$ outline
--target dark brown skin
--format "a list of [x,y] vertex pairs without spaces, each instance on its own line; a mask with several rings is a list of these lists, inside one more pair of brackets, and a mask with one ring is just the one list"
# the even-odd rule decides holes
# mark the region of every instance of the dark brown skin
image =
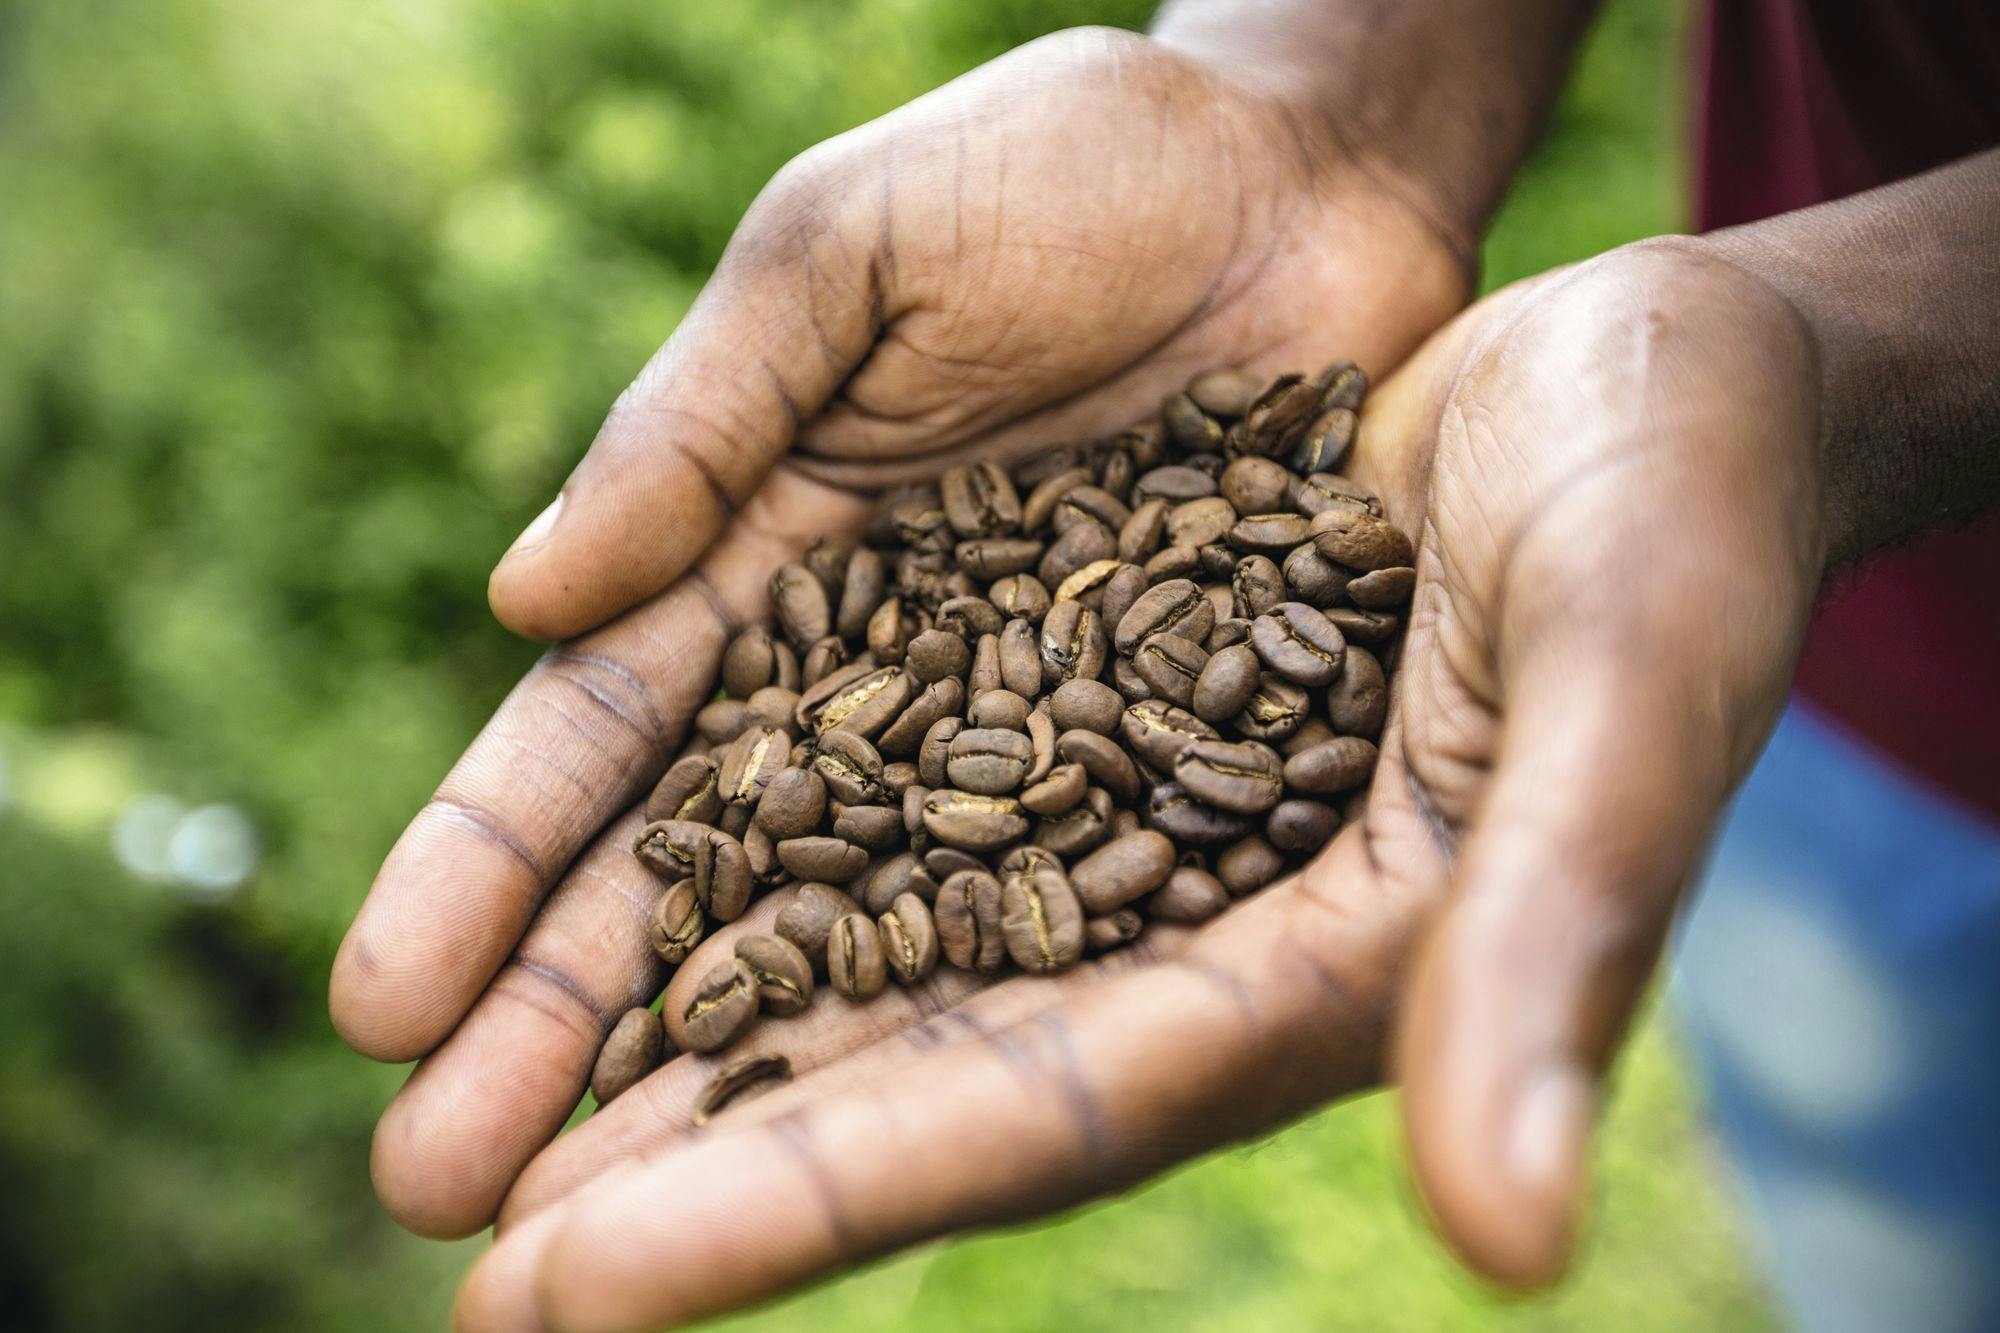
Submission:
[[[1221,73],[1259,42],[1312,55],[1306,20],[1261,39],[1224,4],[1177,6],[1162,23],[1174,49],[1126,35],[1064,34],[805,158],[759,202],[702,301],[610,419],[552,528],[505,560],[492,589],[503,619],[533,634],[569,633],[637,608],[551,653],[515,692],[393,852],[335,967],[334,1020],[356,1048],[384,1059],[426,1057],[377,1130],[375,1180],[397,1218],[428,1234],[466,1234],[501,1216],[504,1237],[467,1278],[457,1314],[465,1328],[619,1327],[681,1321],[750,1302],[860,1258],[965,1227],[1023,1218],[1128,1184],[1204,1146],[1257,1133],[1394,1071],[1404,1081],[1413,1164],[1444,1234],[1485,1273],[1527,1285],[1560,1273],[1574,1235],[1595,1092],[1710,823],[1776,717],[1814,591],[1829,563],[1994,498],[2000,157],[1709,242],[1655,242],[1495,295],[1453,324],[1372,399],[1349,472],[1421,546],[1404,671],[1367,809],[1309,870],[1190,932],[1161,932],[1057,980],[939,974],[924,1002],[961,1005],[921,1042],[868,1044],[927,1012],[897,989],[867,1007],[820,1005],[770,1031],[801,1077],[686,1141],[700,1065],[679,1057],[555,1145],[609,1018],[655,994],[662,978],[630,901],[658,892],[628,855],[641,801],[701,703],[731,625],[765,615],[768,573],[864,509],[844,490],[964,453],[1098,434],[1152,409],[1196,369],[1246,360],[1259,371],[1353,355],[1374,373],[1397,360],[1464,290],[1452,236],[1474,236],[1560,66],[1574,6],[1509,7],[1504,38],[1443,2],[1376,32],[1341,27],[1382,7],[1313,6],[1349,44],[1408,38],[1416,49],[1360,52],[1374,70],[1340,122],[1337,85],[1252,94]],[[1394,71],[1450,57],[1497,80],[1463,140],[1431,126],[1448,171],[1417,167],[1407,151],[1343,146],[1354,130],[1394,137]],[[1018,197],[957,200],[1017,244],[937,254],[951,235],[883,181],[947,178],[990,183],[1002,147]],[[769,930],[768,899],[705,942],[669,986],[668,1010],[747,930]],[[1470,161],[1499,163],[1460,226],[1441,225]],[[1205,208],[1149,207],[1162,180],[1199,181]],[[1119,320],[1066,301],[1079,282],[1122,294]],[[716,1236],[695,1266],[669,1261],[695,1232]],[[1342,128],[1301,158],[1300,121]],[[757,1200],[758,1229],[706,1228]],[[831,224],[852,244],[802,253]]]

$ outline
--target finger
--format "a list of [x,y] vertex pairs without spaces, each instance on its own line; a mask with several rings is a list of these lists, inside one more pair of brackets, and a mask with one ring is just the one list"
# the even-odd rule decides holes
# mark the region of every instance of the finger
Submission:
[[982,1033],[820,1098],[807,1083],[753,1102],[739,1128],[723,1128],[580,1191],[557,1211],[559,1227],[527,1229],[497,1246],[468,1278],[466,1305],[482,1309],[484,1284],[506,1290],[532,1264],[543,1320],[563,1328],[621,1328],[678,1322],[760,1298],[818,1273],[944,1231],[1013,1219],[1080,1199],[1291,1114],[1373,1076],[1393,965],[1410,922],[1396,901],[1369,894],[1367,856],[1352,831],[1339,842],[1319,876],[1363,891],[1371,910],[1351,912],[1340,896],[1292,882],[1240,906],[1203,931],[1182,959],[1107,980],[1021,1022]]
[[695,571],[645,606],[594,633],[553,650],[523,679],[391,851],[334,964],[331,986],[332,1020],[351,1046],[375,1058],[400,1062],[428,1053],[450,1031],[512,952],[543,897],[582,846],[657,777],[695,709],[707,698],[723,646],[733,627],[764,613],[768,573],[820,533],[859,523],[860,501],[780,469],[746,508],[731,534]]
[[840,171],[824,148],[787,167],[752,205],[702,293],[676,331],[614,405],[588,452],[555,499],[503,557],[490,579],[489,598],[499,620],[523,636],[552,639],[578,634],[666,588],[721,534],[791,442],[798,423],[814,414],[868,352],[880,318],[873,252],[875,225],[835,197]]

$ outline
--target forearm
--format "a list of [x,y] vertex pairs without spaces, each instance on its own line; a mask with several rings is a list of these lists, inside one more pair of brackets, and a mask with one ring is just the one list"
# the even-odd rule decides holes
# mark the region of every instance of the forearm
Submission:
[[1697,242],[1783,293],[1811,329],[1821,367],[1830,562],[1845,562],[1913,532],[2000,504],[2000,150],[1993,150],[1908,180],[1851,198],[1713,234]]
[[1297,106],[1307,131],[1323,133],[1334,150],[1406,195],[1405,202],[1424,213],[1470,266],[1482,231],[1554,99],[1577,40],[1597,0],[1317,0],[1166,0],[1152,25],[1156,37]]

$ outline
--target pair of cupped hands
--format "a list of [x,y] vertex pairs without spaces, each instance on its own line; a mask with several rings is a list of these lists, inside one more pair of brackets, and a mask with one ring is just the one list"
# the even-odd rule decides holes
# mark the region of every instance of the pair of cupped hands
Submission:
[[[623,396],[561,496],[497,567],[491,601],[510,628],[560,642],[525,676],[394,848],[341,951],[331,984],[335,1023],[360,1052],[419,1065],[378,1126],[372,1165],[379,1196],[405,1226],[440,1237],[499,1227],[458,1294],[457,1320],[470,1329],[644,1327],[720,1311],[939,1233],[1028,1218],[1105,1192],[1388,1079],[1400,1085],[1412,1170],[1442,1235],[1479,1271],[1509,1286],[1552,1281],[1574,1248],[1599,1089],[1715,816],[1776,720],[1824,560],[1813,347],[1784,300],[1688,241],[1648,242],[1505,289],[1468,308],[1467,249],[1394,174],[1313,131],[1279,99],[1140,36],[1080,31],[1043,40],[795,160],[757,199],[689,316]],[[953,971],[861,1006],[831,995],[758,1039],[790,1057],[797,1079],[696,1133],[690,1111],[711,1062],[683,1055],[562,1137],[609,1023],[657,995],[664,971],[644,939],[656,883],[629,852],[644,795],[682,742],[732,632],[766,615],[766,577],[818,535],[858,529],[872,491],[964,461],[1112,434],[1208,367],[1310,371],[1344,357],[1377,379],[1349,465],[1420,544],[1419,579],[1368,810],[1306,869],[1197,929],[1167,930],[1064,977],[990,980]],[[768,919],[769,903],[705,942],[680,987]]]

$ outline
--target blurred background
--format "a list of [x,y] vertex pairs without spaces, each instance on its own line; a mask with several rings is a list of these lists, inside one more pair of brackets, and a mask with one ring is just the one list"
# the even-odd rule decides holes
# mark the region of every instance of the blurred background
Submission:
[[[360,5],[220,0],[79,0],[0,7],[0,1021],[0,1310],[29,1328],[436,1328],[477,1241],[447,1247],[401,1235],[375,1207],[365,1171],[371,1123],[402,1077],[348,1053],[325,1018],[324,980],[341,934],[392,839],[535,653],[491,623],[483,598],[489,564],[560,483],[611,400],[684,311],[746,203],[787,157],[1028,38],[1076,21],[1143,25],[1146,0],[759,0],[639,6],[620,0],[416,0]],[[1670,1032],[1656,1019],[1624,1063],[1605,1138],[1598,1232],[1576,1281],[1550,1301],[1501,1305],[1459,1276],[1426,1235],[1403,1177],[1386,1100],[1341,1107],[1060,1223],[930,1248],[729,1324],[754,1329],[1757,1328],[1770,1322]],[[1681,7],[1666,0],[1615,0],[1486,251],[1490,286],[1681,224]]]

